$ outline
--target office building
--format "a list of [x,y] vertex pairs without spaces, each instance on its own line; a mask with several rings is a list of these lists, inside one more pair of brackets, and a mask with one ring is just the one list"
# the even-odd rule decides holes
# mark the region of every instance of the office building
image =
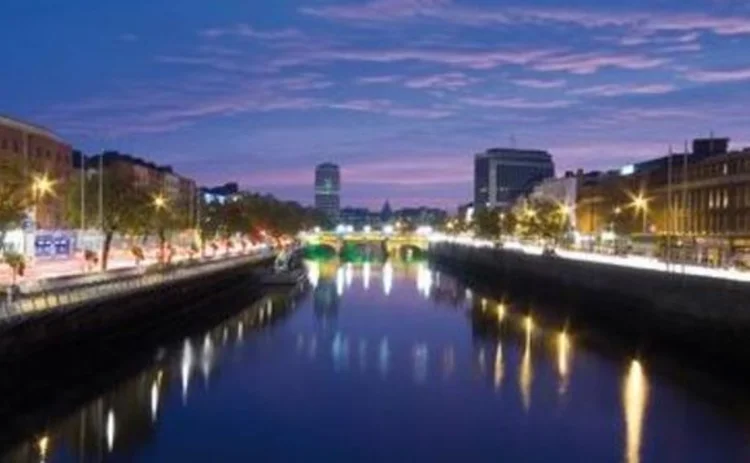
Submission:
[[317,166],[315,170],[315,208],[326,215],[332,222],[336,223],[339,221],[340,205],[340,171],[338,165],[330,163],[324,163]]
[[530,193],[535,185],[546,179],[554,176],[554,167],[552,156],[546,151],[503,148],[495,148],[475,155],[474,192],[474,204],[477,209],[490,208],[511,208],[517,199]]

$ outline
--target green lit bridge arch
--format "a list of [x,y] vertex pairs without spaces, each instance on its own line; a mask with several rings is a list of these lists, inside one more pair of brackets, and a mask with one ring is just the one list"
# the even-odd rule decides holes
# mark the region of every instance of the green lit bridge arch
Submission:
[[375,231],[376,232],[350,232],[346,233],[324,232],[303,234],[300,239],[308,249],[328,250],[331,255],[343,256],[350,250],[367,250],[382,257],[419,258],[424,256],[429,246],[428,236],[414,233],[387,234]]

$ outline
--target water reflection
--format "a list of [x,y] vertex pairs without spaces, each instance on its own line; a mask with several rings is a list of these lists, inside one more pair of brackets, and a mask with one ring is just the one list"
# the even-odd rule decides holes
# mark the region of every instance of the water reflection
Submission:
[[383,338],[380,343],[379,350],[379,369],[381,376],[385,377],[388,373],[390,356],[390,351],[387,338]]
[[392,289],[393,283],[393,267],[391,261],[387,261],[384,265],[382,271],[383,286],[383,290],[385,295],[390,295]]
[[571,357],[571,348],[569,336],[564,330],[558,335],[557,344],[557,365],[560,378],[560,385],[558,391],[561,396],[565,394],[567,390],[569,372]]
[[526,411],[530,410],[531,402],[531,390],[533,378],[533,372],[531,355],[532,337],[534,326],[532,316],[527,316],[524,320],[525,340],[523,356],[519,373],[519,386],[521,394],[523,406]]
[[[363,437],[357,426],[345,426],[335,438],[379,442],[407,441],[404,422],[418,422],[420,430],[448,436],[458,414],[471,418],[459,423],[471,438],[450,440],[438,453],[410,454],[412,461],[483,461],[499,444],[497,432],[486,438],[481,431],[503,428],[503,451],[509,461],[550,461],[550,454],[537,449],[533,440],[556,432],[567,437],[559,441],[559,460],[580,460],[592,453],[591,461],[663,461],[642,443],[647,439],[646,416],[657,409],[656,391],[663,392],[663,387],[650,387],[643,365],[635,360],[610,391],[611,359],[600,360],[588,350],[579,331],[550,322],[540,307],[534,307],[534,319],[515,298],[469,291],[453,278],[440,275],[423,265],[405,266],[396,261],[386,265],[317,265],[315,288],[304,309],[287,323],[261,337],[257,333],[289,315],[297,304],[282,298],[265,299],[225,323],[179,341],[137,375],[96,398],[62,421],[40,429],[6,461],[135,461],[144,454],[156,461],[172,461],[169,447],[183,445],[184,439],[207,435],[205,426],[213,426],[219,418],[235,424],[240,402],[259,412],[256,424],[245,416],[242,431],[228,426],[209,444],[194,438],[196,447],[230,444],[255,429],[284,433],[291,429],[313,429],[310,461],[322,460],[320,453],[337,443],[321,442],[313,418],[325,412],[333,422],[367,422],[384,397],[399,403],[399,413],[383,414],[383,426]],[[259,439],[252,448],[264,447],[268,453],[252,454],[248,446],[236,446],[228,456],[239,461],[294,461],[285,451],[286,445],[275,446]],[[174,419],[184,419],[185,435],[174,438]],[[622,434],[612,436],[612,416],[617,421],[622,416]],[[199,414],[210,403],[210,417]],[[252,374],[252,388],[242,383]],[[338,293],[337,280],[343,282],[342,295]],[[589,426],[606,418],[603,426]],[[458,447],[461,454],[444,449]],[[680,439],[681,446],[692,442]]]
[[494,369],[494,385],[495,389],[499,389],[502,383],[504,372],[503,360],[502,345],[498,341],[496,349]]
[[[219,358],[231,343],[224,347],[217,346],[213,341],[236,331],[238,342],[242,340],[246,327],[260,330],[284,318],[293,305],[293,299],[274,296],[276,301],[275,308],[270,311],[267,300],[260,301],[231,319],[212,329],[196,340],[191,338],[184,339],[176,349],[166,348],[163,355],[156,355],[155,363],[147,367],[140,373],[101,396],[95,398],[75,412],[56,423],[42,434],[22,443],[5,455],[0,456],[0,461],[16,462],[35,461],[103,461],[107,453],[132,452],[149,444],[166,410],[162,409],[166,395],[172,390],[186,403],[190,393],[190,380],[196,366],[195,346],[200,345],[200,367],[205,377],[215,372]],[[69,455],[70,459],[61,459],[59,455]]]
[[624,382],[623,403],[626,426],[626,459],[627,463],[640,463],[641,443],[646,411],[648,403],[648,381],[643,370],[641,363],[637,360],[633,360],[630,365],[629,369]]

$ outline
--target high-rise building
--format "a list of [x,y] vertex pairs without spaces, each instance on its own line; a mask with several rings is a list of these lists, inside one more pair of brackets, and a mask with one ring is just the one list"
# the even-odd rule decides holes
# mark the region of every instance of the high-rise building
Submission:
[[319,211],[327,215],[333,222],[337,222],[339,218],[340,206],[340,171],[338,165],[330,163],[324,163],[316,166],[315,175],[315,208]]
[[504,148],[495,148],[475,155],[474,194],[474,205],[476,209],[500,207],[504,208],[511,207],[519,197],[529,194],[537,183],[554,176],[554,164],[551,156],[547,151]]

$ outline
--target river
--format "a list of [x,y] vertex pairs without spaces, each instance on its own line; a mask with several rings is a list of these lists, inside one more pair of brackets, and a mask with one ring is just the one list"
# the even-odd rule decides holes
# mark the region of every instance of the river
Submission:
[[138,372],[61,419],[50,417],[48,427],[10,449],[0,462],[37,462],[121,461],[166,462],[276,461],[291,462],[336,461],[431,462],[558,461],[625,462],[719,462],[750,461],[750,419],[740,406],[727,410],[709,393],[674,374],[664,375],[650,369],[650,359],[612,353],[581,341],[574,327],[563,329],[535,313],[473,292],[449,276],[431,269],[426,263],[340,264],[309,263],[311,288],[297,297],[270,296],[204,333],[155,350],[154,359]]

